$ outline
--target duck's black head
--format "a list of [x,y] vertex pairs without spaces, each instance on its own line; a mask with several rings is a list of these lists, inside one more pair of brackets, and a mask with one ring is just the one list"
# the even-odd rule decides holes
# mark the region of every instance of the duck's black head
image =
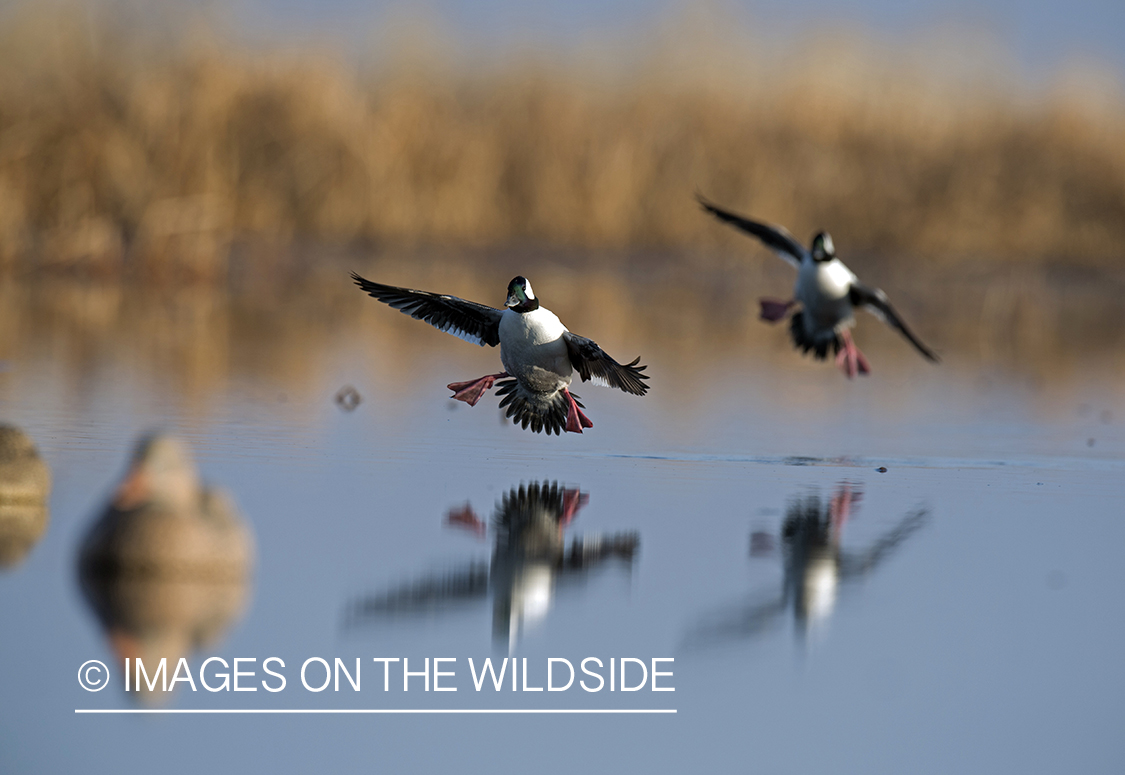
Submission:
[[822,231],[816,234],[812,242],[812,255],[815,261],[820,262],[829,261],[836,257],[833,241],[829,233]]
[[534,294],[530,282],[522,276],[516,276],[509,284],[506,306],[517,312],[529,312],[539,308],[539,301]]

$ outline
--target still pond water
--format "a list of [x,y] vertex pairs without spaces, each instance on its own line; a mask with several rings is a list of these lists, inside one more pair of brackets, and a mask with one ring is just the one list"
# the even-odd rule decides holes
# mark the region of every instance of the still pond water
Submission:
[[[861,320],[856,339],[875,367],[871,377],[850,382],[830,366],[802,359],[736,299],[714,302],[715,280],[670,297],[660,277],[628,295],[586,301],[573,288],[572,271],[555,265],[535,274],[536,291],[576,332],[593,337],[620,360],[642,355],[653,389],[644,399],[586,385],[577,388],[596,427],[581,436],[541,437],[504,424],[491,394],[472,408],[448,400],[445,383],[496,371],[497,352],[467,346],[341,286],[333,315],[257,309],[252,301],[177,294],[148,301],[129,291],[8,286],[0,381],[0,417],[31,435],[53,472],[49,527],[25,556],[0,571],[0,768],[1,772],[402,771],[688,771],[927,773],[1125,772],[1125,622],[1120,613],[1125,580],[1125,364],[1117,344],[1091,335],[1075,351],[1065,327],[1028,333],[1024,309],[1053,298],[1051,288],[1007,287],[1006,273],[955,311],[969,323],[946,321],[918,283],[897,294],[900,307],[945,358],[932,367],[871,318]],[[78,578],[79,547],[121,479],[138,436],[153,428],[173,432],[189,444],[205,480],[228,491],[252,531],[256,560],[239,602],[198,644],[168,651],[169,672],[183,655],[197,688],[182,680],[170,694],[125,692],[120,655],[140,654],[153,665],[169,631],[193,626],[183,610],[137,613],[108,633]],[[84,715],[75,709],[675,710],[676,714]],[[377,266],[378,278],[498,303],[508,275],[478,288],[460,273]],[[249,692],[205,691],[200,671],[209,657],[240,658]],[[361,674],[359,691],[340,673],[338,690],[308,691],[300,667],[313,656]],[[475,689],[473,675],[485,658],[515,660],[520,681]],[[87,693],[75,679],[80,665],[94,658],[109,666],[109,688]],[[544,692],[549,658],[567,659],[578,675],[566,691]],[[287,681],[280,693],[262,689],[267,657]],[[363,400],[350,412],[334,399],[346,384]],[[314,661],[305,676],[318,689],[325,669]],[[567,684],[567,666],[555,662],[553,685]],[[419,674],[429,665],[402,690],[402,659]],[[205,680],[219,686],[222,665],[212,661]]]

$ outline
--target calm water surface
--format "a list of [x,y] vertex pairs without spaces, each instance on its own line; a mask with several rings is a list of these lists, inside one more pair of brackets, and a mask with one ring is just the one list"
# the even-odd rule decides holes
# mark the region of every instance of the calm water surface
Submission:
[[[35,439],[54,476],[49,529],[21,562],[0,572],[0,772],[411,770],[509,771],[734,769],[767,772],[1122,772],[1125,629],[1120,613],[1125,537],[1125,371],[1117,349],[1092,345],[1073,353],[1061,337],[1029,364],[1014,364],[1021,343],[992,334],[966,339],[935,315],[916,325],[946,356],[935,369],[867,318],[857,336],[876,372],[854,383],[787,350],[783,334],[741,313],[716,321],[702,294],[687,297],[671,332],[641,308],[639,330],[569,297],[555,311],[618,357],[649,362],[653,389],[644,400],[589,386],[578,389],[596,426],[582,436],[541,437],[504,425],[491,395],[473,409],[448,400],[444,383],[495,371],[497,357],[356,298],[356,319],[254,326],[254,309],[179,299],[180,323],[141,325],[115,300],[114,323],[103,323],[99,297],[86,298],[89,318],[71,319],[56,311],[10,313],[0,376],[0,419],[20,425]],[[191,444],[205,479],[228,490],[253,529],[257,558],[244,611],[188,658],[194,677],[207,657],[257,657],[256,687],[266,656],[285,660],[286,690],[212,693],[182,684],[168,697],[126,695],[113,644],[82,593],[76,563],[80,543],[120,479],[137,436],[152,427],[174,431]],[[529,692],[473,688],[467,659],[528,658],[528,686],[544,686],[547,659],[667,658],[674,692]],[[304,716],[75,715],[75,708],[676,709],[676,715],[410,715]],[[393,665],[389,693],[374,657],[410,658],[411,671],[440,656],[457,692],[401,691],[401,671]],[[362,665],[362,688],[306,692],[299,667],[310,656]],[[89,658],[105,661],[114,677],[105,692],[84,692],[74,674]],[[1002,293],[983,300],[974,326],[1017,307]],[[343,411],[332,398],[347,383],[364,397],[354,412]],[[32,298],[35,292],[8,288],[8,299]],[[406,268],[385,279],[411,283]],[[535,280],[545,304],[550,282]]]

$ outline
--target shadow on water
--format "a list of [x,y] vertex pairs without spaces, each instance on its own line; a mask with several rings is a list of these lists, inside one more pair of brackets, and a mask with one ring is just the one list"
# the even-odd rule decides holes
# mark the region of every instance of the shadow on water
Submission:
[[564,532],[590,498],[587,494],[551,481],[513,487],[497,505],[489,525],[467,505],[449,510],[445,523],[450,527],[467,530],[484,539],[491,530],[494,547],[491,562],[473,562],[461,569],[435,574],[358,600],[349,607],[346,627],[353,628],[391,617],[434,612],[491,596],[493,601],[493,634],[495,643],[514,649],[522,631],[545,619],[561,586],[580,580],[597,567],[615,559],[630,569],[640,544],[637,532],[573,537],[568,546]]
[[764,635],[791,615],[797,641],[802,645],[826,624],[846,584],[867,577],[928,521],[930,513],[924,507],[912,511],[862,549],[843,549],[842,538],[845,526],[858,508],[863,492],[846,482],[838,486],[834,495],[825,503],[817,494],[795,497],[788,508],[778,536],[768,532],[756,531],[750,536],[750,557],[756,559],[777,556],[779,547],[783,568],[782,588],[779,593],[751,596],[747,601],[727,607],[703,618],[686,637],[684,646],[693,649],[755,638]]
[[167,682],[179,673],[180,662],[196,650],[214,644],[243,613],[248,597],[253,552],[251,536],[233,503],[224,492],[202,486],[188,447],[173,437],[152,434],[139,442],[127,473],[104,512],[91,527],[82,544],[78,560],[79,580],[84,596],[95,613],[121,663],[142,661],[148,668],[143,677],[136,667],[134,689],[142,703],[156,703],[167,699],[171,693],[157,688],[157,671],[164,669]]

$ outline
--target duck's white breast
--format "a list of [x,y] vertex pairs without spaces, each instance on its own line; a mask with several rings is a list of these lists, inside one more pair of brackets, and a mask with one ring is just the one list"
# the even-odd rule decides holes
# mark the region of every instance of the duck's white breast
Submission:
[[851,317],[852,311],[849,293],[852,282],[856,280],[856,276],[838,259],[822,263],[807,261],[800,268],[795,296],[804,306],[808,314],[812,316],[817,327],[831,327]]
[[834,608],[837,596],[839,576],[838,565],[834,556],[820,556],[811,559],[805,570],[804,579],[804,613],[814,624],[827,618]]
[[797,296],[807,304],[813,297],[826,301],[839,299],[847,296],[852,283],[856,280],[856,276],[837,258],[822,264],[807,260],[800,268],[797,285]]
[[502,315],[499,330],[502,347],[508,342],[514,344],[518,341],[523,341],[533,345],[540,345],[558,340],[567,330],[556,315],[543,307],[524,313],[519,313],[507,308]]
[[519,313],[507,308],[501,319],[499,329],[502,362],[509,373],[525,381],[531,382],[538,390],[551,390],[570,383],[572,369],[563,335],[567,330],[555,314],[541,307],[530,312]]

